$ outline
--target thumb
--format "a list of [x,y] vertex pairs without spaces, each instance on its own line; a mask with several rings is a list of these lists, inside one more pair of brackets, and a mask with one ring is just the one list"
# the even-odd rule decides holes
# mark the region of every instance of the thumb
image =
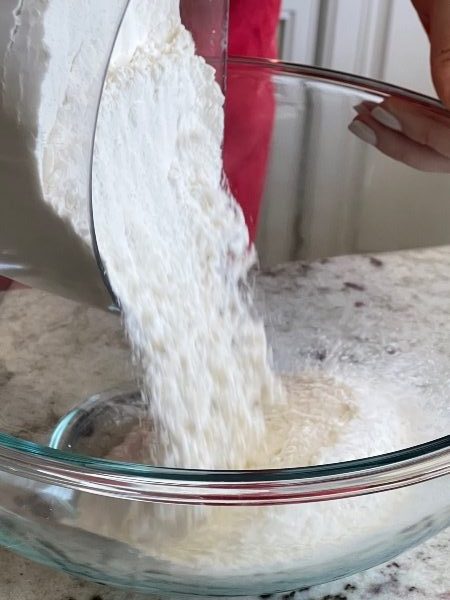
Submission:
[[439,96],[446,106],[450,109],[450,0],[434,0],[430,23],[431,57],[431,65],[433,81]]

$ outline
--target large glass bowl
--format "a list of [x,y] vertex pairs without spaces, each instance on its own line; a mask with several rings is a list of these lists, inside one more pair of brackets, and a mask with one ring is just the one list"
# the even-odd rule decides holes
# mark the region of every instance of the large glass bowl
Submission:
[[[370,456],[357,454],[354,460],[299,468],[249,472],[216,472],[173,470],[103,459],[140,421],[145,410],[135,388],[118,317],[36,290],[9,291],[0,296],[0,395],[2,404],[0,446],[0,543],[25,557],[88,579],[145,592],[235,596],[293,590],[336,579],[380,564],[450,525],[450,299],[450,177],[446,168],[445,132],[449,116],[436,101],[383,84],[336,73],[273,62],[234,60],[228,66],[229,118],[225,149],[230,184],[243,205],[259,250],[262,271],[256,276],[257,304],[264,314],[276,370],[291,373],[313,372],[322,377],[347,377],[363,381],[371,403],[367,435],[373,442]],[[367,144],[347,129],[358,113],[367,126],[375,104],[394,101],[409,121],[404,135],[395,122],[376,128],[376,147]],[[350,127],[370,143],[366,128]],[[420,144],[413,139],[419,129],[425,137]],[[389,432],[389,443],[377,442]],[[403,440],[415,440],[411,448]]]

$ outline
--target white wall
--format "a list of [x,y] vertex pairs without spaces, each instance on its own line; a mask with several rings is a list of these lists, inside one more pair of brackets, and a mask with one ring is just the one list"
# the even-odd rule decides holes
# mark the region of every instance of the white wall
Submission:
[[281,13],[282,29],[282,39],[280,40],[282,59],[289,62],[309,64],[313,63],[315,59],[317,31],[320,5],[320,1],[316,0],[283,0]]
[[355,73],[360,75],[377,78],[428,94],[434,93],[429,72],[428,55],[428,40],[410,0],[283,0],[281,18],[284,24],[284,38],[282,46],[282,58],[287,61],[312,64]]
[[385,63],[383,77],[386,81],[427,94],[435,96],[435,94],[430,75],[429,62],[429,41],[410,0],[391,0],[391,10],[389,31],[385,56]]

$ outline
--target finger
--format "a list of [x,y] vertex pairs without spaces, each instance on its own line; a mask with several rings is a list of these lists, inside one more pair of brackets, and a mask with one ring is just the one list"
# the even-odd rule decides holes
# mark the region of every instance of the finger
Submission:
[[378,102],[368,101],[362,101],[362,102],[358,104],[353,107],[355,111],[359,114],[361,114],[370,113],[374,108],[378,106]]
[[431,51],[431,64],[433,80],[439,96],[446,105],[450,108],[450,0],[434,0],[431,16],[430,29]]
[[407,137],[420,144],[427,146],[446,157],[450,159],[450,115],[443,111],[434,110],[430,107],[391,97],[374,107],[370,112],[371,116],[381,124],[395,131],[403,133]]
[[349,125],[349,130],[362,140],[371,145],[375,146],[385,155],[395,160],[403,163],[415,169],[427,172],[441,172],[450,173],[450,159],[444,157],[433,150],[414,141],[406,137],[400,132],[394,131],[385,127],[376,121],[368,114],[361,114]]
[[430,0],[412,0],[412,3],[415,8],[424,27],[427,33],[429,34],[430,28],[430,8],[431,4]]

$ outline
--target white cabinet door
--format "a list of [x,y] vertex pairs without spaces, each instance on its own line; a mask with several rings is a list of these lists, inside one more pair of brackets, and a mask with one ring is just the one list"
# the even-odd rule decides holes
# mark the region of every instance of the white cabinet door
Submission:
[[436,95],[432,84],[429,65],[429,42],[424,30],[413,8],[410,0],[393,0],[391,14],[389,32],[385,54],[385,62],[383,74],[383,80],[430,95]]
[[[292,256],[293,248],[297,247],[298,231],[297,222],[299,218],[299,190],[302,179],[302,163],[300,159],[305,135],[306,93],[304,86],[303,85],[279,86],[277,93],[277,109],[275,117],[274,145],[269,167],[270,173],[270,185],[266,190],[266,196],[270,201],[263,203],[260,218],[258,244],[260,252],[259,257],[262,264],[266,266],[284,262]],[[279,56],[283,61],[307,64],[313,64],[315,60],[320,7],[320,0],[284,0],[280,17],[279,36]],[[279,194],[280,189],[284,190],[283,194]],[[275,195],[278,201],[272,200]]]
[[316,65],[324,67],[374,78],[381,78],[384,65],[384,56],[389,29],[389,23],[392,7],[392,0],[321,0],[321,6],[317,38]]
[[283,61],[307,64],[311,64],[315,62],[320,6],[320,0],[283,0],[282,9],[280,20],[279,39],[280,57]]
[[[324,0],[319,27],[317,55],[320,65],[374,78],[435,96],[431,81],[429,63],[429,42],[410,0]],[[341,165],[346,177],[356,184],[349,192],[355,197],[353,220],[349,222],[350,229],[342,236],[350,241],[353,227],[353,244],[348,246],[349,251],[377,251],[386,248],[409,248],[419,240],[440,241],[446,239],[443,230],[445,226],[435,215],[445,214],[446,195],[444,191],[446,179],[435,177],[426,178],[420,173],[412,173],[409,168],[398,164],[376,152],[363,147],[356,141],[348,140],[347,145],[360,147],[365,157]],[[332,197],[333,191],[320,176],[312,185],[321,186],[322,194],[314,203],[310,228],[324,230],[328,221],[331,226],[336,216],[319,210],[326,197]],[[327,149],[339,156],[337,147]],[[345,150],[351,156],[351,146]],[[385,181],[391,182],[386,191]],[[410,185],[414,177],[417,185]],[[365,176],[361,182],[361,171]],[[335,244],[332,249],[340,250]]]
[[[296,220],[301,224],[302,232],[296,235],[302,239],[300,256],[304,257],[332,255],[356,251],[356,232],[360,226],[359,213],[364,194],[365,150],[354,136],[349,135],[345,127],[334,135],[326,135],[327,131],[338,131],[335,127],[335,114],[326,107],[327,103],[320,92],[311,92],[311,101],[315,104],[314,121],[310,125],[316,135],[307,137],[302,148],[302,170],[297,175],[303,189],[309,190],[302,201],[301,217]],[[384,51],[389,34],[389,21],[393,0],[323,0],[316,3],[314,42],[309,43],[310,62],[318,66],[381,79],[385,61]],[[342,104],[339,114],[344,115],[348,112],[349,123],[352,117],[348,97],[335,97],[335,104]],[[303,2],[293,0],[289,5],[296,5],[302,11]],[[320,165],[315,162],[318,156],[321,161]],[[301,12],[296,17],[301,20]]]
[[429,52],[428,40],[410,0],[323,0],[319,3],[321,7],[317,38],[316,65],[378,79],[426,93],[432,93],[428,56]]
[[283,0],[279,36],[280,58],[286,61],[310,64],[383,80],[429,94],[433,92],[428,63],[428,41],[410,0]]

